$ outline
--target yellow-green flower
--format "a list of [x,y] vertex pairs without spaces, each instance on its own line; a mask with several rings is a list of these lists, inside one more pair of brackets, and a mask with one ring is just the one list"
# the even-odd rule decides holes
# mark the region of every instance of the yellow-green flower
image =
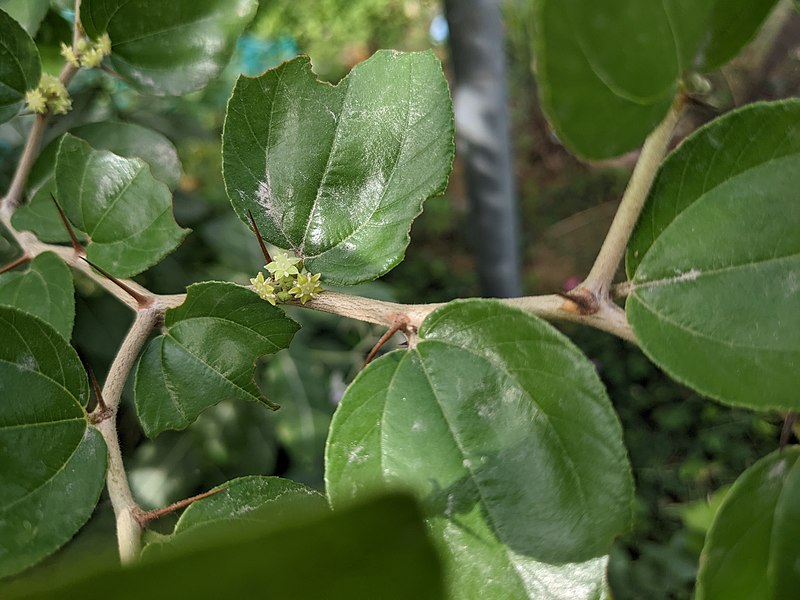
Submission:
[[258,295],[263,299],[267,301],[274,306],[276,303],[276,296],[274,288],[269,282],[265,280],[263,273],[259,271],[257,277],[249,279]]
[[69,64],[77,68],[81,65],[78,57],[72,47],[61,41],[61,54]]
[[95,47],[101,51],[104,56],[111,55],[111,41],[108,33],[103,33],[96,43]]
[[305,272],[298,275],[294,286],[289,291],[294,297],[300,300],[304,304],[308,301],[314,299],[323,290],[319,282],[321,274],[312,274]]
[[264,266],[272,274],[275,279],[279,281],[285,278],[291,277],[295,275],[299,275],[299,271],[296,265],[300,262],[300,259],[296,257],[290,257],[286,252],[280,252],[275,257],[273,261]]
[[33,112],[41,114],[46,113],[47,107],[46,98],[38,88],[26,91],[25,98],[25,102],[28,109]]

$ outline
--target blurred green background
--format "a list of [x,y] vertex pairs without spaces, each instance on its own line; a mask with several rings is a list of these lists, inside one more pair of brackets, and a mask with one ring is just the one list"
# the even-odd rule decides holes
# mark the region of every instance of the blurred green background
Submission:
[[[179,293],[190,283],[212,279],[245,283],[264,263],[255,239],[230,209],[221,178],[220,139],[227,98],[239,73],[254,75],[300,53],[308,53],[320,77],[334,82],[380,47],[416,50],[433,47],[450,75],[442,4],[433,0],[262,0],[260,10],[223,75],[207,89],[179,99],[143,97],[103,73],[81,73],[73,85],[74,111],[50,128],[48,140],[76,125],[108,119],[135,122],[164,133],[177,146],[185,173],[174,199],[177,222],[194,230],[185,243],[162,263],[136,279],[158,293]],[[563,328],[595,363],[621,418],[637,484],[635,523],[611,550],[610,579],[617,600],[691,598],[698,557],[713,511],[726,488],[751,463],[776,447],[781,427],[780,417],[724,408],[671,381],[631,345],[591,329]],[[290,314],[303,325],[290,349],[257,366],[257,379],[270,398],[283,406],[275,414],[253,404],[225,401],[204,413],[187,431],[165,433],[153,441],[142,437],[128,389],[119,423],[126,462],[135,496],[144,508],[159,507],[210,488],[234,477],[250,474],[281,475],[323,489],[323,453],[328,424],[339,398],[382,331],[365,324],[289,307]],[[507,0],[504,5],[509,97],[522,237],[523,281],[527,295],[571,288],[587,272],[609,224],[636,156],[627,156],[610,163],[585,165],[568,155],[549,130],[537,105],[532,52],[531,1]],[[480,294],[467,224],[469,219],[461,165],[457,158],[448,193],[427,203],[423,215],[415,222],[406,261],[381,280],[353,291],[363,295],[406,302],[434,302]],[[797,14],[787,11],[779,22],[773,19],[740,58],[710,79],[711,92],[691,108],[686,131],[743,102],[795,95],[800,87],[800,40]],[[74,345],[102,379],[132,319],[130,312],[87,280],[79,279]],[[32,576],[66,567],[71,557],[90,551],[96,559],[113,561],[115,544],[110,506],[103,500],[91,522],[66,549],[25,575]],[[47,71],[60,70],[57,42],[70,38],[66,11],[56,1],[36,33]],[[0,186],[7,187],[29,122],[17,119],[0,127]],[[9,259],[15,250],[0,238],[0,259]]]

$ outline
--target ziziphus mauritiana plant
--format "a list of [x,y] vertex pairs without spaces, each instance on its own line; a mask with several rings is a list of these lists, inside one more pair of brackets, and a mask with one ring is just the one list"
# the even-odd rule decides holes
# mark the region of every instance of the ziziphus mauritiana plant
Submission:
[[[86,523],[104,486],[113,504],[120,558],[129,568],[18,586],[21,597],[80,597],[109,586],[124,598],[171,592],[198,597],[260,593],[304,597],[344,597],[569,598],[608,597],[605,574],[610,543],[630,522],[633,485],[619,422],[591,362],[546,320],[579,322],[637,344],[662,370],[716,402],[785,414],[798,409],[800,334],[800,101],[749,105],[706,124],[665,157],[695,76],[723,66],[751,38],[775,2],[750,0],[679,2],[541,0],[536,6],[536,68],[543,108],[563,144],[580,157],[603,160],[642,146],[637,163],[592,270],[573,292],[505,300],[462,299],[438,305],[390,303],[328,290],[380,278],[403,259],[411,224],[426,200],[444,192],[454,153],[451,96],[434,54],[379,51],[334,87],[318,81],[302,56],[254,78],[240,77],[229,101],[222,142],[225,186],[233,209],[263,245],[266,265],[254,265],[251,287],[218,281],[198,282],[179,295],[158,295],[129,279],[158,263],[188,235],[172,218],[171,193],[179,175],[170,143],[157,133],[131,124],[103,122],[69,131],[38,154],[47,125],[72,109],[68,85],[81,69],[102,68],[144,94],[183,95],[215,79],[255,10],[255,0],[85,0],[76,3],[73,41],[61,49],[65,64],[58,78],[42,73],[37,47],[20,22],[1,11],[0,115],[6,121],[34,113],[12,183],[2,201],[2,223],[21,251],[0,278],[0,576],[14,576],[56,551]],[[131,378],[138,419],[148,437],[187,426],[224,397],[263,403],[267,410],[292,398],[266,398],[253,381],[253,361],[289,346],[298,325],[281,310],[282,302],[374,323],[405,335],[408,347],[376,357],[350,384],[332,422],[326,452],[326,497],[298,483],[274,477],[244,477],[162,510],[143,511],[131,495],[115,428],[122,389]],[[707,537],[697,587],[698,598],[790,598],[799,585],[800,450],[786,446],[755,463],[731,488]],[[93,385],[70,342],[74,315],[73,270],[132,308],[136,316],[101,387]],[[190,504],[171,534],[142,545],[143,534],[153,520]],[[612,281],[624,258],[626,281]],[[267,560],[271,568],[267,580],[256,576]]]

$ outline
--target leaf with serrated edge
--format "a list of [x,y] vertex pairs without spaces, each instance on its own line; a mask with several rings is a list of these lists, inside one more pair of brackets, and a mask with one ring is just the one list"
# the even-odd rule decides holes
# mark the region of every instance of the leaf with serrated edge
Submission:
[[444,192],[454,152],[451,100],[439,62],[431,52],[411,53],[380,51],[353,69],[336,87],[316,80],[306,56],[291,60],[257,78],[240,77],[229,102],[223,136],[224,177],[229,199],[240,218],[248,224],[250,210],[265,240],[303,256],[308,270],[322,273],[323,282],[348,285],[374,279],[400,263],[409,240],[409,228],[426,199]]
[[80,231],[85,232],[90,241],[87,247],[87,259],[119,278],[133,276],[156,264],[167,254],[177,247],[188,232],[177,225],[172,214],[172,198],[167,186],[153,177],[147,163],[137,158],[127,159],[105,150],[95,150],[87,143],[66,133],[58,149],[56,168],[56,186],[58,200],[69,221]]
[[39,317],[50,325],[67,340],[70,340],[75,313],[74,289],[71,271],[59,257],[49,251],[35,257],[30,263],[26,271],[20,272],[10,272],[0,275],[0,304],[11,306]]
[[412,489],[426,506],[430,530],[449,561],[453,588],[457,597],[507,598],[511,597],[556,598],[565,586],[576,591],[572,598],[595,598],[604,587],[605,555],[613,538],[629,525],[632,490],[631,476],[617,418],[593,366],[566,338],[540,319],[496,301],[469,300],[452,302],[431,314],[419,329],[420,339],[413,350],[393,352],[368,365],[346,392],[332,422],[326,454],[326,488],[334,508],[384,488]]
[[41,73],[41,65],[37,48],[30,36],[19,23],[2,10],[0,10],[0,74],[0,123],[7,121],[16,115],[22,105],[26,91],[34,88],[38,85]]
[[189,286],[184,304],[165,313],[164,334],[149,342],[137,366],[134,390],[138,416],[146,433],[150,438],[167,429],[182,429],[191,424],[203,410],[227,398],[264,402],[264,397],[253,379],[253,367],[257,358],[287,347],[299,326],[282,311],[260,299],[254,292],[234,284],[218,282],[205,282]]
[[800,554],[800,447],[791,447],[773,453],[759,461],[739,477],[725,497],[706,538],[702,554],[697,582],[697,600],[783,600],[796,597],[800,584],[800,565],[797,559]]
[[88,519],[94,509],[103,486],[106,466],[106,449],[101,434],[89,424],[84,408],[89,397],[88,382],[77,354],[52,327],[35,317],[9,307],[0,306],[0,470],[0,577],[16,573],[36,563],[66,543]]
[[750,105],[709,124],[689,138],[664,162],[629,246],[627,264],[633,288],[626,305],[628,316],[639,343],[650,358],[677,380],[725,403],[760,409],[773,408],[800,409],[798,365],[800,361],[800,213],[796,208],[800,186],[800,101]]
[[[119,156],[130,158],[139,157],[149,165],[153,177],[165,183],[173,190],[179,185],[182,168],[176,149],[169,139],[157,132],[135,124],[120,122],[97,122],[83,125],[70,129],[69,133],[87,142],[96,150],[108,150]],[[47,145],[40,153],[31,171],[28,183],[29,202],[16,210],[12,217],[12,223],[16,229],[33,231],[41,241],[62,243],[70,241],[50,194],[56,195],[55,178],[55,168],[58,149],[63,137],[58,137]]]
[[111,41],[111,65],[125,80],[140,91],[158,95],[181,95],[201,88],[217,76],[230,59],[237,39],[254,16],[258,5],[256,0],[138,0],[83,0],[81,7],[81,22],[87,34],[95,40],[107,32]]

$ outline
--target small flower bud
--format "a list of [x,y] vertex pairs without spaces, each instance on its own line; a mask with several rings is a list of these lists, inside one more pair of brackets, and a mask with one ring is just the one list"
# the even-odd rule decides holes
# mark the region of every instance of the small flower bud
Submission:
[[45,97],[38,88],[27,91],[25,95],[25,102],[28,110],[40,114],[47,112],[47,105]]

